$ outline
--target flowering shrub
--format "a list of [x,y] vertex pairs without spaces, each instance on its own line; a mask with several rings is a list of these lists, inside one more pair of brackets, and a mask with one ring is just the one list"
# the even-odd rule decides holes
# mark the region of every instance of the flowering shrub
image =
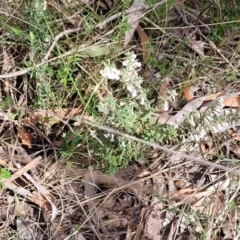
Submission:
[[[142,86],[144,79],[139,74],[141,64],[137,59],[136,55],[131,52],[127,52],[122,62],[122,69],[117,69],[115,65],[109,62],[104,64],[104,68],[99,71],[103,82],[118,83],[114,85],[114,89],[107,89],[107,95],[98,103],[98,110],[102,115],[106,124],[133,135],[136,135],[146,140],[153,142],[166,142],[174,140],[177,136],[176,130],[170,126],[160,125],[155,122],[153,116],[155,114],[155,110],[151,107],[152,102],[146,97],[147,89]],[[101,139],[101,144],[95,143],[91,145],[95,154],[107,162],[107,170],[113,173],[120,169],[121,167],[126,166],[133,160],[144,159],[144,148],[148,148],[129,140],[123,139],[122,137],[114,136],[110,133],[99,133],[98,138]],[[174,94],[170,95],[174,98]],[[109,84],[105,84],[107,87]]]

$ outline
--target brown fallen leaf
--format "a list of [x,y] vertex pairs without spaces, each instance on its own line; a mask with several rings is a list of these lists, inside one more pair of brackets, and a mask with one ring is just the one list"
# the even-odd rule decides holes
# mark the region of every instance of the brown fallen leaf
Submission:
[[170,117],[166,123],[176,127],[178,127],[180,123],[184,120],[186,114],[188,114],[196,110],[201,107],[204,102],[207,102],[217,98],[224,95],[224,92],[218,92],[220,93],[213,94],[206,96],[201,97],[194,99],[185,105],[178,113],[173,116]]
[[171,78],[167,77],[165,78],[161,81],[161,84],[159,89],[158,96],[165,99],[167,98],[167,92],[169,84],[169,83],[171,80]]
[[177,191],[173,192],[170,194],[170,198],[175,201],[181,201],[189,197],[193,194],[196,193],[197,189],[195,188],[184,188],[186,189],[181,189]]
[[99,171],[90,171],[85,174],[85,185],[84,183],[85,191],[85,195],[86,197],[90,197],[96,194],[99,187],[99,185],[104,185],[110,187],[119,186],[124,183],[127,182],[123,180],[107,174],[102,173]]
[[175,4],[173,5],[180,7],[184,7],[184,0],[175,0]]
[[57,109],[53,111],[54,110],[40,110],[33,112],[38,116],[44,118],[48,117],[46,118],[56,117],[60,119],[64,119],[64,118],[69,116],[73,116],[81,112],[82,111],[82,107],[81,106],[77,108],[71,108]]
[[161,239],[160,232],[163,226],[163,219],[161,213],[162,212],[164,208],[164,204],[163,203],[159,198],[160,197],[155,197],[159,194],[160,194],[164,196],[166,193],[166,185],[164,177],[160,172],[160,174],[153,177],[153,192],[154,192],[156,196],[153,196],[149,213],[146,218],[146,220],[144,232],[144,237],[148,239],[157,240]]
[[240,141],[240,133],[238,133],[230,129],[226,131],[228,132],[228,134],[234,138],[234,140]]
[[206,57],[205,56],[204,51],[204,47],[206,44],[206,43],[202,41],[198,41],[194,38],[196,37],[189,37],[188,40],[189,46],[202,58]]
[[224,95],[226,93],[224,92],[219,92],[217,93],[208,95],[208,96],[203,97],[204,101],[203,99],[204,103],[206,101],[210,101],[216,98]]
[[35,126],[40,120],[40,118],[42,122],[48,122],[50,118],[55,118],[55,121],[51,121],[52,124],[64,119],[64,118],[73,116],[82,112],[82,107],[80,106],[77,108],[67,108],[52,110],[38,110],[33,112],[29,114],[25,117],[21,121],[23,125]]
[[142,29],[139,25],[136,30],[137,30],[139,36],[141,41],[141,43],[143,54],[143,63],[144,65],[147,61],[149,57],[150,53],[149,46],[148,48],[149,44],[149,39],[143,28]]
[[18,129],[18,136],[23,145],[29,146],[28,147],[28,148],[32,148],[32,141],[31,137],[29,133],[27,133],[25,129],[21,128],[22,129]]
[[240,95],[236,95],[238,96],[233,96],[228,98],[224,100],[224,105],[230,107],[239,107],[240,105]]
[[[160,113],[161,111],[161,115],[160,117],[161,119],[164,114],[163,121],[159,121],[165,123],[169,117],[169,115],[165,113],[168,113],[168,109],[167,94],[168,87],[171,80],[171,78],[167,77],[161,81],[160,87],[158,93],[158,99],[157,106],[159,110]],[[165,117],[166,115],[167,117],[167,118]]]
[[186,99],[188,102],[192,100],[194,97],[194,96],[190,88],[191,87],[188,87],[184,88],[184,95]]
[[23,125],[34,126],[38,123],[39,123],[39,117],[33,113],[30,114],[22,119],[21,122]]
[[142,1],[138,0],[134,0],[130,9],[138,8],[142,7],[142,10],[132,12],[127,15],[128,19],[128,24],[130,28],[129,30],[125,32],[125,36],[123,48],[124,47],[125,49],[131,40],[136,29],[139,24],[140,18],[141,20],[143,10],[145,5],[144,5]]
[[240,158],[240,148],[237,143],[235,143],[232,139],[230,142],[226,144],[226,146],[227,150],[233,152],[236,156]]

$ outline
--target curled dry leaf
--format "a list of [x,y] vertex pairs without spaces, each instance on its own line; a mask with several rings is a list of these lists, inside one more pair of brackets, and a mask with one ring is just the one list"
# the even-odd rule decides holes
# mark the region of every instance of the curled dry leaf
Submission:
[[214,147],[214,143],[212,141],[208,141],[200,144],[200,149],[203,155],[204,154],[205,154],[210,151],[213,151]]
[[173,126],[178,127],[184,120],[186,115],[199,108],[202,104],[204,100],[203,96],[202,98],[199,98],[195,99],[184,106],[178,113],[173,116],[170,117],[166,123]]
[[204,96],[203,99],[204,102],[210,101],[217,98],[218,97],[222,96],[226,93],[222,92],[218,92],[218,93],[207,95],[209,96]]

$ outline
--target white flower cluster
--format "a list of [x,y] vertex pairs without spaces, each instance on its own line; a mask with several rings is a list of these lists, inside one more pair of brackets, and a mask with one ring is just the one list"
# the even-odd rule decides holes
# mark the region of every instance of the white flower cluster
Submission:
[[190,140],[193,141],[199,141],[199,140],[204,138],[209,132],[216,133],[223,132],[228,129],[235,125],[235,119],[231,119],[231,115],[228,111],[228,109],[223,109],[224,107],[223,99],[216,99],[216,100],[209,103],[210,104],[206,103],[206,106],[204,106],[198,111],[200,112],[196,111],[191,113],[186,120],[190,125],[190,126],[194,128],[193,132],[190,136]]
[[132,98],[139,100],[141,105],[145,105],[146,101],[146,95],[143,90],[141,86],[143,79],[138,75],[138,71],[141,66],[141,63],[137,61],[136,56],[135,54],[131,52],[127,52],[124,61],[122,62],[123,66],[124,67],[120,70],[116,69],[117,68],[113,65],[109,65],[105,64],[105,68],[101,70],[100,69],[100,74],[105,78],[109,79],[110,80],[120,80],[124,85],[128,91],[130,93]]
[[47,8],[47,4],[46,0],[42,1],[38,0],[35,2],[35,8],[39,10],[45,11]]
[[100,69],[100,74],[105,78],[109,79],[110,80],[119,80],[120,78],[120,71],[115,68],[117,67],[110,65],[112,66],[105,66],[105,68],[101,70]]

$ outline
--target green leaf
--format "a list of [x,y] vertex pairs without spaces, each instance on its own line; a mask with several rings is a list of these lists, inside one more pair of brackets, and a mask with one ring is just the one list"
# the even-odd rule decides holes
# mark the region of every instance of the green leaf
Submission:
[[31,44],[34,40],[35,38],[35,35],[34,34],[31,30],[29,34],[30,40]]
[[12,175],[11,172],[7,171],[9,170],[5,168],[1,168],[0,171],[0,179],[7,178],[11,178]]

